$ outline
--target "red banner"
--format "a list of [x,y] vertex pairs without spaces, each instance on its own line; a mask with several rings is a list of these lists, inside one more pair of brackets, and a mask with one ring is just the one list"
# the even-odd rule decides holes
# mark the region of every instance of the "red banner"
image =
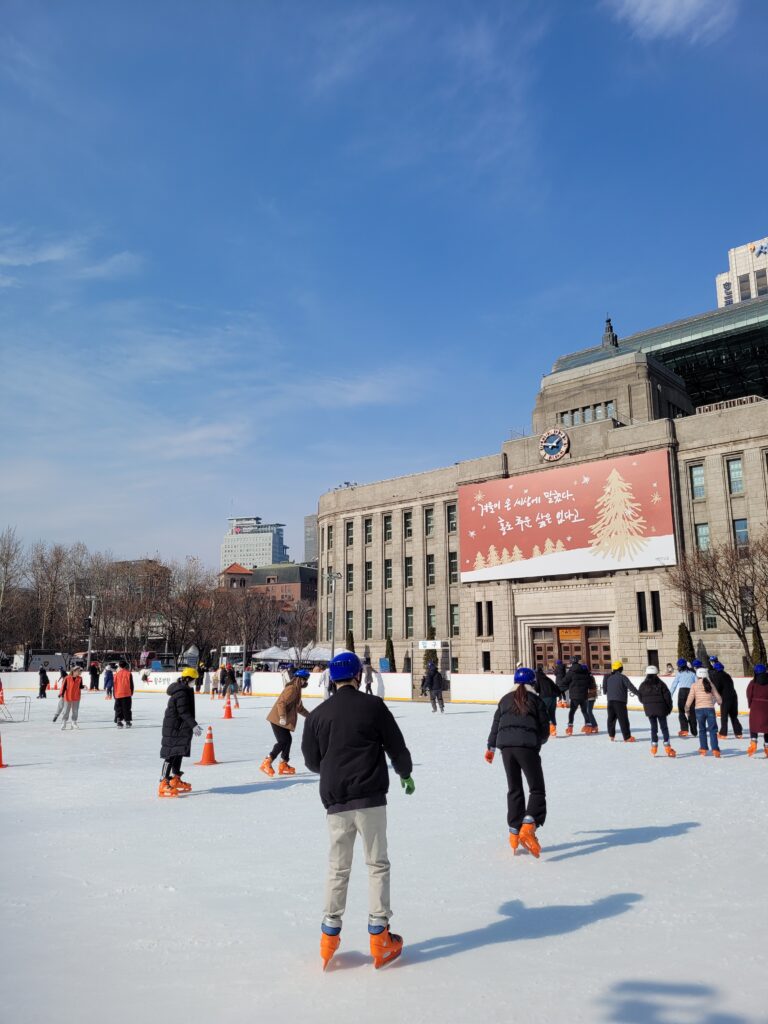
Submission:
[[459,517],[461,578],[463,582],[565,575],[676,563],[668,457],[664,450],[585,463],[572,464],[459,488]]

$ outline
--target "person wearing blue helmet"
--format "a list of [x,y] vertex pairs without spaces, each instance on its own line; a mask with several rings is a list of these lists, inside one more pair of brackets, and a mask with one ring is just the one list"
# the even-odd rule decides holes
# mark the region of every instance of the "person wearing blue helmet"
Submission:
[[732,676],[727,672],[722,664],[716,660],[710,670],[710,678],[720,694],[722,700],[721,707],[721,725],[718,738],[728,738],[728,724],[730,719],[733,729],[735,738],[739,739],[743,738],[743,728],[739,718],[738,696]]
[[[550,737],[549,718],[545,705],[534,690],[535,672],[528,667],[519,667],[514,674],[515,688],[503,697],[497,707],[488,739],[485,759],[489,764],[493,762],[496,748],[501,749],[508,784],[507,817],[510,845],[514,854],[521,845],[535,857],[539,857],[541,848],[535,830],[544,824],[546,817],[546,792],[540,750]],[[524,774],[530,793],[526,802],[522,779]]]
[[329,868],[324,916],[322,921],[320,950],[324,970],[338,949],[356,838],[360,835],[369,875],[369,911],[368,924],[370,951],[377,969],[399,957],[403,947],[402,937],[390,932],[390,864],[387,854],[386,808],[389,779],[386,756],[399,777],[406,795],[413,794],[412,759],[395,719],[381,698],[359,692],[363,667],[356,653],[342,652],[329,663],[330,677],[337,687],[335,696],[314,709],[307,720],[302,739],[302,751],[307,768],[320,775],[320,798],[326,810],[330,842]]
[[296,727],[299,715],[306,717],[308,713],[302,703],[301,692],[309,683],[309,672],[305,669],[291,669],[289,678],[280,695],[267,716],[273,731],[276,742],[270,753],[260,765],[260,770],[271,778],[276,774],[272,766],[277,756],[282,755],[277,774],[284,775],[295,775],[295,770],[289,763],[292,735]]
[[[681,657],[677,661],[677,671],[672,682],[670,689],[672,697],[677,691],[677,702],[679,722],[679,729],[678,736],[685,739],[690,735],[696,738],[698,729],[695,714],[689,715],[686,710],[687,700],[696,678],[694,668],[689,667],[687,660]],[[701,667],[696,665],[694,660],[694,667]]]

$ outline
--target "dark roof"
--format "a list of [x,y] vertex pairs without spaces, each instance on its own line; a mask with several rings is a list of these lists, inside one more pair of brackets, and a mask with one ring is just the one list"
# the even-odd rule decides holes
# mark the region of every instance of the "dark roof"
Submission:
[[737,336],[742,333],[768,330],[768,296],[739,303],[644,331],[619,339],[618,347],[593,346],[559,358],[554,364],[552,373],[589,365],[632,352],[652,353],[666,363],[665,355],[670,351]]
[[277,583],[281,584],[317,581],[318,569],[309,566],[292,563],[279,563],[255,568],[252,573],[252,581],[254,585],[267,585],[267,577],[276,577]]

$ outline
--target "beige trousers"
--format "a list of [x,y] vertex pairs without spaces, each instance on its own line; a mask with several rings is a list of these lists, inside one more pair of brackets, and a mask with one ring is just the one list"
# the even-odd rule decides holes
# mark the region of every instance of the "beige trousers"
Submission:
[[324,923],[334,927],[340,927],[345,909],[348,885],[352,864],[355,841],[358,834],[362,837],[364,857],[369,871],[369,924],[386,925],[392,914],[390,903],[390,863],[387,856],[386,806],[379,807],[345,811],[327,815],[330,840],[329,868],[327,884]]

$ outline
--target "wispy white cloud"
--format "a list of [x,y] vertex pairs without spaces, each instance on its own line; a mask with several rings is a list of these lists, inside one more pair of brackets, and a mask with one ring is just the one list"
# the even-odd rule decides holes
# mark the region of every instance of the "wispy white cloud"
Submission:
[[77,270],[75,276],[81,279],[102,280],[113,280],[137,273],[143,264],[141,258],[138,254],[126,250],[110,255],[99,261],[83,266]]
[[311,80],[313,89],[319,94],[329,94],[346,85],[350,84],[369,71],[374,64],[386,57],[390,47],[407,29],[412,19],[404,12],[381,6],[367,8],[361,7],[344,18],[334,18],[320,24],[316,44],[316,69]]
[[32,240],[27,236],[12,229],[4,229],[0,234],[0,266],[22,268],[51,263],[65,263],[73,260],[82,252],[83,240],[79,238],[67,238],[55,240]]
[[626,22],[637,36],[645,40],[681,38],[692,44],[713,42],[727,31],[736,19],[740,0],[603,0],[604,5],[608,7],[619,20]]

